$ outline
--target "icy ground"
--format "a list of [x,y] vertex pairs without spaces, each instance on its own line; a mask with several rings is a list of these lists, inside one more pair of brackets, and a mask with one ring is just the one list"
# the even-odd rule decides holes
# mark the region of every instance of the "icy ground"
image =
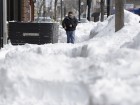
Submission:
[[59,44],[34,45],[27,44],[23,46],[17,46],[7,45],[2,49],[0,51],[0,105],[140,105],[140,22],[140,17],[129,12],[125,11],[125,27],[115,34],[114,29],[114,16],[110,16],[106,21],[102,22],[94,23],[92,22],[80,24],[78,25],[76,33],[77,43],[73,45],[64,43],[66,39],[65,31],[60,28]]

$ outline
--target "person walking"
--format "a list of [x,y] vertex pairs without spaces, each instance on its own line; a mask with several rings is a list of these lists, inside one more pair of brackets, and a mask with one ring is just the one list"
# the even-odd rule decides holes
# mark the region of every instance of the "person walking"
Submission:
[[69,13],[68,11],[68,16],[66,16],[62,22],[62,25],[65,30],[66,30],[67,38],[67,43],[73,43],[74,45],[75,41],[75,32],[78,22],[77,18],[75,17],[72,11],[70,11]]

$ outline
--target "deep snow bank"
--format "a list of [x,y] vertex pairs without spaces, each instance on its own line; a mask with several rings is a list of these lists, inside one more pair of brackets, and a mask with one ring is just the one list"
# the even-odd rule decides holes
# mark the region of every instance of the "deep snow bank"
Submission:
[[[90,38],[92,38],[97,35],[99,36],[97,37],[106,36],[113,35],[113,34],[115,31],[115,26],[114,28],[115,24],[115,15],[111,15],[113,16],[108,16],[110,17],[103,22],[98,22],[97,26],[94,28],[92,30],[90,34]],[[125,12],[124,16],[124,20],[125,26],[128,26],[132,25],[133,26],[138,24],[140,20],[140,17],[139,16],[125,10],[124,12]]]
[[[140,26],[139,22],[140,18],[139,16],[127,11],[125,11],[125,20],[124,18],[125,25],[121,30],[116,33],[115,32],[115,17],[114,15],[109,17],[105,22],[99,22],[96,27],[92,30],[90,34],[90,38],[94,38],[93,39],[92,41],[96,41],[97,40],[100,44],[102,43],[103,45],[104,46],[113,48],[117,48],[122,46],[126,43],[131,42],[136,35],[138,35],[140,31],[139,30],[139,24]],[[101,38],[102,42],[100,43],[98,40],[100,40]]]
[[70,57],[73,55],[69,54],[71,50],[75,46],[71,46],[67,45],[63,46],[63,44],[58,44],[55,46],[51,44],[49,45],[40,46],[36,45],[31,45],[19,46],[15,47],[10,45],[6,47],[0,52],[1,54],[7,52],[4,50],[11,49],[10,51],[6,53],[5,57],[1,58],[0,71],[0,105],[47,105],[81,105],[89,105],[90,103],[90,97],[89,93],[88,86],[81,81],[77,80],[74,73],[75,69],[76,68],[72,68]]
[[[99,63],[101,69],[103,70],[104,74],[103,78],[97,81],[95,84],[91,86],[91,90],[93,94],[93,99],[96,101],[92,102],[96,105],[135,105],[140,104],[140,101],[138,97],[140,97],[140,83],[139,85],[140,77],[140,61],[139,63],[140,56],[139,45],[140,47],[139,41],[140,29],[139,31],[140,25],[139,23],[140,17],[134,14],[127,11],[125,11],[125,25],[121,30],[116,33],[113,31],[115,30],[114,26],[115,16],[111,16],[103,23],[98,22],[97,27],[91,31],[91,42],[88,46],[90,46],[90,51],[89,49],[90,54],[93,54],[96,59],[95,55],[96,56],[98,56],[96,62],[97,63]],[[127,49],[127,48],[131,48],[131,49]],[[133,49],[137,49],[135,50],[131,50]]]
[[140,31],[133,39],[133,40],[125,43],[122,47],[125,47],[133,49],[140,49]]
[[[54,44],[40,45],[42,46],[35,45],[31,45],[27,44],[23,46],[14,46],[8,45],[3,48],[0,52],[0,105],[139,105],[140,103],[139,96],[140,98],[140,54],[139,45],[134,43],[136,42],[140,32],[139,28],[140,26],[138,22],[137,22],[140,18],[132,13],[125,11],[126,20],[125,25],[123,29],[116,33],[114,31],[114,16],[109,17],[105,22],[101,23],[97,23],[92,26],[92,23],[80,24],[80,25],[77,31],[77,35],[80,38],[84,36],[87,41],[73,45],[64,43]],[[96,36],[89,40],[87,40],[89,33],[88,24],[90,25],[90,29],[94,27],[98,24],[96,28],[97,34]],[[62,31],[60,38],[62,42],[65,35]],[[132,17],[135,20],[131,20]]]

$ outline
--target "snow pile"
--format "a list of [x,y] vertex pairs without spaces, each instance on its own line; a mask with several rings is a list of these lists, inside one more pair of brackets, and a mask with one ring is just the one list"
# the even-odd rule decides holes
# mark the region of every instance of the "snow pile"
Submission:
[[[127,11],[125,11],[125,25],[122,30],[118,31],[120,32],[115,33],[115,17],[114,15],[109,17],[106,21],[102,23],[100,22],[98,23],[96,27],[92,30],[90,34],[90,38],[93,38],[94,36],[94,41],[99,39],[99,41],[102,37],[102,44],[103,42],[105,47],[105,45],[112,48],[117,48],[123,46],[123,44],[127,43],[132,41],[134,37],[139,34],[139,23],[140,17],[134,14]],[[99,43],[101,44],[100,41]]]
[[[115,22],[115,16],[113,16],[115,15],[111,16],[108,18],[103,22],[98,22],[96,27],[92,29],[90,34],[90,38],[92,38],[97,35],[100,37],[102,36],[106,36],[108,34],[108,35],[112,35],[115,31],[115,26],[114,28]],[[105,34],[106,32],[107,34]]]
[[[115,22],[114,24],[115,17],[113,16],[109,17],[105,22],[106,23],[97,23],[100,24],[104,24],[106,25],[102,25],[101,29],[98,32],[98,25],[91,32],[91,37],[95,37],[91,40],[92,46],[90,49],[90,54],[93,54],[93,56],[98,56],[96,59],[96,64],[99,63],[99,65],[103,71],[104,72],[104,76],[93,85],[91,87],[94,102],[92,102],[96,105],[136,105],[140,104],[140,98],[139,100],[140,94],[140,83],[139,85],[140,77],[140,61],[139,63],[140,56],[139,45],[140,47],[139,40],[140,42],[139,35],[140,31],[139,29],[140,25],[139,23],[140,17],[131,13],[127,11],[125,11],[125,26],[121,30],[116,33],[114,32],[115,28],[114,27]],[[130,49],[125,49],[127,48],[132,48]],[[138,49],[136,50],[131,50],[133,49]]]
[[[80,105],[88,105],[89,103],[89,93],[87,87],[84,83],[75,80],[75,76],[73,76],[73,68],[71,71],[69,64],[69,58],[68,58],[62,53],[68,53],[63,50],[63,49],[68,47],[67,44],[64,48],[62,45],[55,45],[59,47],[55,47],[54,45],[46,45],[42,46],[32,45],[27,45],[23,46],[16,46],[18,47],[9,46],[8,45],[6,49],[11,49],[5,56],[5,58],[1,59],[0,74],[0,105],[47,105],[73,105],[71,104]],[[4,49],[0,53],[5,52]]]
[[[23,46],[16,46],[8,45],[0,50],[0,105],[140,105],[140,64],[139,60],[140,58],[139,41],[140,29],[139,31],[140,24],[136,21],[140,20],[140,17],[125,11],[125,15],[127,15],[124,28],[115,34],[114,29],[114,16],[109,17],[105,22],[93,23],[86,23],[80,24],[77,28],[76,34],[77,40],[77,44],[68,44],[64,43],[41,45],[31,45],[27,44]],[[64,42],[65,37],[65,31],[62,29],[60,32],[60,42]],[[88,40],[90,32],[89,31],[94,28],[91,33],[92,39]],[[130,17],[136,20],[131,21]],[[96,34],[95,36],[94,31]]]
[[[100,37],[106,35],[105,33],[109,34],[107,35],[112,35],[115,31],[115,26],[114,28],[115,24],[115,15],[114,15],[112,16],[111,16],[103,22],[98,22],[97,26],[91,31],[90,38],[92,38],[98,34],[98,36]],[[139,23],[140,19],[140,17],[136,15],[125,10],[124,21],[126,26],[132,25],[130,26],[132,26]],[[99,34],[97,33],[101,33]]]
[[124,16],[125,20],[124,19],[125,23],[133,25],[137,24],[140,20],[140,17],[137,15],[125,10],[125,18]]

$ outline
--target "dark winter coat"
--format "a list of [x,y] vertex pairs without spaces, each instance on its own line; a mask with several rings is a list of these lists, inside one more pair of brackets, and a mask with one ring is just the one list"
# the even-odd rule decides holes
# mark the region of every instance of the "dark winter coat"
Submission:
[[[64,27],[66,31],[74,31],[75,30],[78,23],[78,19],[77,21],[76,17],[72,18],[67,17],[69,16],[65,17],[65,18],[62,22],[63,29]],[[69,26],[72,25],[72,27]]]

